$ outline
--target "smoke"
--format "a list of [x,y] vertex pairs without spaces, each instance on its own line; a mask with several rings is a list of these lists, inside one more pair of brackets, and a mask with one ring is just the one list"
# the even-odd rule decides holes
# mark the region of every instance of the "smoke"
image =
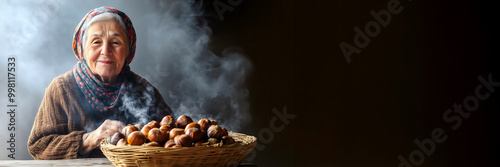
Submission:
[[147,48],[155,58],[156,70],[165,75],[150,76],[149,79],[158,86],[167,88],[160,91],[173,110],[176,116],[185,115],[191,116],[195,120],[206,118],[218,120],[222,126],[234,131],[239,131],[240,127],[250,121],[249,106],[247,99],[249,94],[244,82],[248,76],[251,69],[251,62],[243,56],[238,48],[228,48],[219,56],[209,50],[208,45],[210,41],[211,31],[207,21],[203,18],[204,14],[200,9],[202,4],[191,1],[159,1],[159,13],[150,13],[144,16],[147,20],[147,31],[146,35],[147,41]]
[[[154,91],[153,87],[149,86],[148,86],[144,92],[126,92],[123,96],[122,98],[123,102],[122,106],[120,106],[120,110],[123,111],[132,111],[130,112],[124,112],[125,116],[129,117],[133,117],[137,119],[137,121],[133,124],[139,123],[143,125],[144,125],[150,121],[147,116],[149,110],[153,105],[155,99],[151,96],[154,92]],[[135,94],[141,94],[141,96],[133,95]]]
[[[71,46],[72,35],[77,24],[88,11],[99,6],[112,6],[124,11],[131,18],[138,36],[136,56],[131,64],[131,70],[145,77],[159,90],[167,104],[169,104],[176,117],[184,114],[190,116],[195,120],[206,118],[218,120],[221,125],[232,131],[238,131],[251,121],[249,110],[248,98],[249,94],[245,84],[252,68],[251,62],[242,53],[242,49],[235,47],[228,48],[218,55],[209,50],[209,45],[212,31],[204,17],[201,1],[179,1],[173,0],[159,1],[70,1],[52,0],[46,1],[35,0],[31,1],[0,1],[0,35],[3,39],[0,43],[1,56],[0,65],[1,69],[6,69],[6,57],[15,56],[17,61],[16,97],[18,104],[18,110],[22,112],[23,117],[17,116],[16,138],[18,159],[31,159],[26,147],[27,139],[46,88],[54,78],[63,73],[72,69],[76,62]],[[136,112],[132,115],[140,117],[144,112],[139,105],[132,104],[138,99],[123,98],[126,106]],[[7,136],[6,128],[0,128],[0,136]],[[0,116],[0,120],[2,124],[6,123],[5,116]],[[7,88],[6,83],[1,82],[0,87]],[[0,100],[7,101],[6,96],[1,96]],[[4,149],[4,145],[0,145],[0,149]],[[6,78],[3,73],[1,77]]]

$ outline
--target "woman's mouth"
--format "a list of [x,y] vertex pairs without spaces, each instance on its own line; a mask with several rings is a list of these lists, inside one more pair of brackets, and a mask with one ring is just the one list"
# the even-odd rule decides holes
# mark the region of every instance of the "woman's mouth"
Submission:
[[99,63],[108,64],[112,64],[114,62],[112,61],[98,61]]

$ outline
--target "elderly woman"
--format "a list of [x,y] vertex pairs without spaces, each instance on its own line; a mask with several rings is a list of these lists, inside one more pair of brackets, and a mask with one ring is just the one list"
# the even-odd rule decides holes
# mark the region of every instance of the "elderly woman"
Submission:
[[160,120],[163,116],[172,114],[171,110],[155,87],[145,79],[131,71],[129,65],[134,57],[136,42],[135,30],[128,16],[124,13],[114,8],[108,7],[101,7],[90,11],[82,20],[76,28],[73,41],[73,47],[77,62],[73,69],[55,78],[47,88],[34,123],[28,142],[28,148],[31,155],[36,159],[69,159],[83,157],[102,157],[102,152],[98,149],[101,140],[111,136],[122,129],[125,124],[131,124],[146,120]]

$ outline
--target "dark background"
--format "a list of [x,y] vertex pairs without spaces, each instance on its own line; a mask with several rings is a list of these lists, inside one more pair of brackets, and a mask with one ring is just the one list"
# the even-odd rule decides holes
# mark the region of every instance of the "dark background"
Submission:
[[494,81],[500,81],[500,72],[495,58],[497,29],[494,5],[486,1],[411,1],[401,0],[404,11],[392,17],[390,24],[381,31],[360,54],[353,55],[351,64],[346,62],[338,45],[343,41],[353,45],[354,25],[363,29],[366,23],[375,19],[368,12],[387,9],[387,1],[327,1],[245,0],[232,11],[225,11],[223,22],[219,19],[210,1],[204,1],[214,33],[211,48],[217,54],[229,46],[241,46],[253,64],[254,70],[249,82],[250,100],[253,122],[251,127],[246,128],[247,133],[257,136],[263,128],[269,128],[270,121],[274,116],[272,109],[282,110],[286,105],[288,113],[297,115],[283,131],[275,133],[272,140],[262,151],[258,151],[253,162],[260,166],[396,166],[400,163],[397,158],[400,154],[407,159],[411,151],[418,149],[413,141],[431,137],[432,129],[442,128],[448,137],[444,143],[436,145],[434,153],[425,157],[423,166],[493,166],[498,163],[498,106],[499,94],[493,93],[487,100],[479,102],[479,108],[467,119],[463,119],[462,125],[455,131],[449,127],[454,124],[443,122],[443,113],[455,103],[462,104],[466,97],[473,94],[478,83],[478,76],[487,77],[491,72]]

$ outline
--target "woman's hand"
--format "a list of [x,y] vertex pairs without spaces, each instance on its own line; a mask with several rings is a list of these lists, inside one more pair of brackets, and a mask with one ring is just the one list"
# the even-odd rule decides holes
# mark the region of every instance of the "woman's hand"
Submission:
[[102,140],[108,137],[112,137],[116,132],[120,132],[123,127],[125,126],[122,122],[114,120],[105,120],[97,129],[89,133],[85,133],[82,138],[82,144],[79,150],[80,155],[81,154],[85,154],[89,152],[94,149],[99,147],[101,140]]

